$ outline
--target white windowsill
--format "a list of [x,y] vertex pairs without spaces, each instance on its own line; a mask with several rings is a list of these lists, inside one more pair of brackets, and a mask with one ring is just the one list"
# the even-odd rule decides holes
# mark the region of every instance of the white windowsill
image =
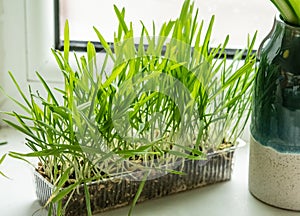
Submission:
[[[249,144],[238,148],[235,154],[235,161],[231,180],[226,182],[204,187],[154,200],[144,202],[136,206],[133,215],[154,216],[152,215],[169,216],[193,216],[204,215],[217,216],[222,215],[227,216],[251,216],[255,215],[272,216],[279,216],[284,215],[286,216],[299,215],[299,213],[280,209],[269,206],[255,199],[248,191],[248,158]],[[32,174],[32,168],[23,162],[9,158],[0,166],[0,170],[5,172],[12,179],[10,180],[0,177],[0,203],[1,215],[10,216],[17,216],[46,215],[45,210],[43,213],[35,211],[41,208],[35,195]],[[24,142],[24,136],[12,129],[6,128],[0,129],[0,141],[4,140],[8,141],[8,144],[0,146],[0,155],[9,151],[27,151]],[[130,207],[125,207],[100,214],[103,216],[126,216]]]

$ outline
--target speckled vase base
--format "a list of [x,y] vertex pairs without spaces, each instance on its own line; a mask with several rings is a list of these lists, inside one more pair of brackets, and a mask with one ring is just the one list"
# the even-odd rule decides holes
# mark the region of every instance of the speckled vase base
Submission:
[[269,147],[262,145],[251,137],[250,150],[249,177],[249,190],[258,199],[270,205],[289,210],[300,211],[300,154],[293,154],[281,153]]

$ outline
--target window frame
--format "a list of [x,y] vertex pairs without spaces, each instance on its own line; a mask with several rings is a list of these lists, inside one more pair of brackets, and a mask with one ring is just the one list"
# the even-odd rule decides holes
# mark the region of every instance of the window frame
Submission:
[[[55,34],[54,35],[54,39],[55,49],[62,51],[63,51],[64,47],[64,41],[60,39],[60,8],[59,4],[60,0],[54,0],[54,30]],[[82,41],[74,40],[70,40],[70,50],[74,51],[85,52],[86,52],[87,45],[88,41]],[[94,45],[97,52],[105,52],[105,50],[101,43],[97,41],[91,41]],[[113,50],[113,43],[111,42],[107,43],[109,44],[112,50]]]
[[[54,19],[55,45],[55,49],[62,51],[63,51],[64,47],[64,41],[60,39],[60,0],[54,0]],[[86,41],[70,40],[70,50],[75,51],[86,52],[87,45],[88,41]],[[230,48],[226,48],[225,51],[226,54],[226,58],[231,59],[233,59],[237,51],[241,50],[242,49]],[[97,52],[105,52],[105,50],[101,43],[97,41],[91,41],[94,45]],[[108,42],[112,51],[114,51],[113,42]],[[246,59],[245,58],[247,54],[247,49],[243,54],[242,59]],[[258,51],[254,50],[252,52],[253,54],[257,52]]]

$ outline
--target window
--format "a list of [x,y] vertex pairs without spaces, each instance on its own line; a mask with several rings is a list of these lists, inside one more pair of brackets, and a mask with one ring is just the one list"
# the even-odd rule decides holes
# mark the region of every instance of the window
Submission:
[[[64,20],[69,19],[71,43],[74,49],[84,50],[86,41],[98,41],[92,27],[94,26],[104,35],[107,41],[113,41],[113,33],[116,29],[117,20],[113,8],[114,3],[119,8],[126,7],[126,12],[125,17],[128,21],[132,21],[135,29],[140,29],[140,20],[143,20],[144,24],[151,30],[153,20],[158,27],[164,21],[175,18],[179,14],[181,6],[184,0],[107,0],[103,1],[95,0],[57,0],[56,27],[56,39],[57,49],[61,43],[62,45],[63,35]],[[275,12],[275,8],[271,5],[270,1],[254,0],[194,0],[196,8],[199,8],[200,19],[204,19],[205,23],[208,23],[212,15],[216,14],[213,37],[211,43],[212,47],[224,41],[227,34],[230,34],[230,41],[228,46],[233,49],[244,48],[246,43],[248,34],[253,35],[257,29],[258,36],[255,48],[257,49],[260,42],[267,34],[270,30],[273,23]],[[136,36],[139,37],[139,32],[135,32]]]
[[[16,5],[15,1],[2,1],[3,6],[0,10],[5,11],[1,16],[3,32],[0,35],[4,39],[0,45],[0,49],[5,49],[4,62],[1,66],[1,71],[6,71],[10,70],[18,74],[18,78],[24,83],[29,83],[33,85],[37,85],[37,77],[34,71],[38,71],[47,81],[54,83],[61,82],[60,71],[51,52],[51,48],[59,48],[63,36],[62,31],[64,25],[65,19],[69,19],[71,35],[72,45],[77,48],[87,43],[84,41],[98,41],[92,27],[94,25],[104,34],[107,40],[112,39],[113,25],[116,21],[113,9],[113,4],[117,4],[119,8],[126,6],[126,14],[127,20],[133,21],[135,25],[139,25],[139,20],[142,18],[147,26],[151,25],[152,20],[159,22],[172,18],[178,15],[181,6],[184,0],[58,0],[48,1],[34,0],[26,1]],[[270,31],[272,24],[275,10],[269,1],[253,0],[194,0],[196,7],[200,9],[200,14],[207,22],[212,14],[216,14],[216,18],[213,37],[219,37],[212,40],[212,45],[217,43],[218,40],[222,42],[226,34],[230,34],[231,37],[229,46],[233,48],[237,48],[245,45],[246,38],[248,33],[253,34],[257,29],[259,33],[255,48],[257,48],[263,37]],[[5,84],[11,80],[7,77],[0,82]],[[11,28],[17,24],[19,28]],[[15,50],[19,50],[16,55]],[[16,93],[8,93],[12,95]],[[18,60],[16,64],[16,57]]]

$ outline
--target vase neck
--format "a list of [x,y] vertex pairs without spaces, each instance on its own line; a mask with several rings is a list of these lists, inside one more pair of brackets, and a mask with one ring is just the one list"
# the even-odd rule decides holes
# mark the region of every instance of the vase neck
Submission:
[[293,44],[299,44],[300,42],[300,27],[291,25],[287,23],[278,15],[274,19],[273,25],[271,30],[267,36],[265,37],[260,45],[257,55],[257,59],[260,60],[261,56],[261,53],[265,46],[269,43],[274,43],[281,44],[280,47],[284,47],[292,41],[294,41]]
[[300,37],[300,26],[296,26],[290,25],[291,24],[285,22],[280,16],[276,16],[274,20],[273,29],[272,28],[271,33],[275,33],[276,35],[276,32],[285,36],[283,37],[288,37],[293,38]]

